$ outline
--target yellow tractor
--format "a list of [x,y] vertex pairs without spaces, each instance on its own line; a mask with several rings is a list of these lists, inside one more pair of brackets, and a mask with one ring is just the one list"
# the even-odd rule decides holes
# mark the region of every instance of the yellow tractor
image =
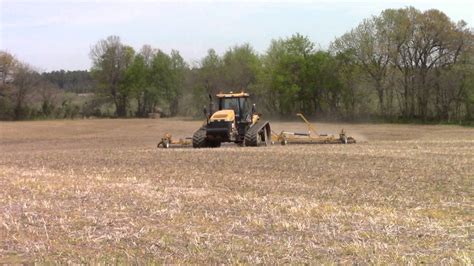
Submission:
[[269,121],[261,120],[261,114],[256,112],[255,104],[252,105],[249,100],[249,94],[244,92],[236,93],[231,92],[229,93],[220,93],[216,95],[218,102],[218,110],[214,111],[213,97],[209,95],[210,100],[209,109],[204,108],[204,113],[206,116],[206,123],[193,134],[192,142],[193,148],[220,147],[222,142],[233,142],[245,146],[267,146],[271,144],[271,130]]

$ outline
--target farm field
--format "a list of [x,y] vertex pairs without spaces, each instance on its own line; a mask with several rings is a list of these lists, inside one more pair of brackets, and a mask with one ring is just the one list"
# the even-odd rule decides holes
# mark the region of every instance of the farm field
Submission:
[[[115,120],[92,120],[21,122],[0,122],[0,263],[45,261],[82,262],[251,263],[374,263],[403,262],[473,264],[474,252],[473,236],[474,230],[474,129],[456,126],[369,124],[343,124],[317,123],[315,127],[323,132],[337,133],[342,127],[360,142],[352,145],[276,145],[256,148],[228,145],[215,149],[199,149],[185,148],[157,149],[156,144],[164,133],[169,131],[176,137],[190,136],[201,124],[197,121],[170,119],[119,119]],[[271,122],[275,131],[305,129],[301,122]]]

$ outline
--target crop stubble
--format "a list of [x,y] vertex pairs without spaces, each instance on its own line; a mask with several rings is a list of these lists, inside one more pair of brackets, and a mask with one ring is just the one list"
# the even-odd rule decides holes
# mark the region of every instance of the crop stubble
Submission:
[[[316,124],[320,128],[336,133],[341,127],[362,142],[354,145],[278,145],[262,148],[245,148],[229,145],[216,149],[194,149],[190,148],[156,149],[156,142],[168,130],[180,137],[188,136],[199,127],[199,122],[173,119],[143,120],[88,120],[0,123],[0,262],[51,261],[122,261],[268,263],[297,262],[442,262],[473,263],[473,219],[474,129],[453,126],[436,126],[348,124]],[[275,131],[304,129],[301,123],[280,122],[272,124]]]

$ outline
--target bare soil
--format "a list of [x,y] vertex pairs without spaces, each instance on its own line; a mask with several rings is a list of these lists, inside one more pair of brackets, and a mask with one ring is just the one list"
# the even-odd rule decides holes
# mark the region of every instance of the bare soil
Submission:
[[[371,124],[315,124],[319,131],[336,133],[343,128],[359,141],[355,145],[290,145],[252,148],[229,145],[215,149],[199,149],[185,148],[157,149],[156,145],[163,134],[170,131],[175,138],[190,136],[202,123],[185,119],[123,120],[107,120],[45,121],[37,122],[0,122],[0,263],[40,262],[100,262],[109,263],[132,262],[199,263],[378,263],[443,263],[472,264],[474,254],[473,231],[474,129],[455,126],[435,126]],[[301,122],[272,123],[273,130],[306,130]]]

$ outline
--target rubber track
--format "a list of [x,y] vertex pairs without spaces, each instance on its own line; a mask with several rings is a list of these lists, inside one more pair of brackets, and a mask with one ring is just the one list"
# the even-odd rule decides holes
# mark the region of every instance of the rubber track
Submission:
[[206,134],[206,128],[204,127],[202,127],[196,131],[193,135],[192,144],[193,144],[193,148],[202,148],[207,147]]
[[258,138],[257,136],[259,131],[269,122],[267,121],[259,121],[254,125],[246,132],[244,140],[246,146],[258,146],[257,140]]

